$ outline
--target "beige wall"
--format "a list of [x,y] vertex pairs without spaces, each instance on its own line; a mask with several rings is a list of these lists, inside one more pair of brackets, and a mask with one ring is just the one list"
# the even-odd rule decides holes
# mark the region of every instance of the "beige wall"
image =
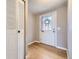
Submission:
[[16,24],[17,24],[16,21],[17,21],[16,18],[16,0],[7,0],[7,15],[6,26],[7,24],[6,29],[6,59],[18,59],[18,52],[17,39],[17,30],[16,27],[17,29]]
[[63,7],[57,9],[57,46],[67,48],[67,6],[63,6]]

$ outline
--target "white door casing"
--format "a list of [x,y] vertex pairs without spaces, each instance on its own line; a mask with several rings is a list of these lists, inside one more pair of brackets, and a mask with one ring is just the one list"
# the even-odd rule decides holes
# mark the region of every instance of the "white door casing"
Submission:
[[17,31],[18,35],[18,59],[24,59],[24,2],[20,0],[17,0],[17,17],[18,29],[18,33]]

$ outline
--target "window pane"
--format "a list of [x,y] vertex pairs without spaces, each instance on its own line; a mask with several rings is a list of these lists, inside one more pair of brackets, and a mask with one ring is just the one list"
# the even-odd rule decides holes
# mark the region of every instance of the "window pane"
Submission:
[[50,16],[43,16],[41,19],[41,30],[43,31],[52,30],[52,25],[51,27],[52,24],[51,23],[52,17]]

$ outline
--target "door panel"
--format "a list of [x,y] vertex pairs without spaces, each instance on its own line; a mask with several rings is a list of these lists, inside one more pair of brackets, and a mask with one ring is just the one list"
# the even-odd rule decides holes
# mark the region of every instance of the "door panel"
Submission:
[[[41,21],[40,21],[40,40],[42,43],[48,44],[48,45],[55,46],[57,42],[56,41],[58,40],[56,39],[56,12],[52,12],[52,13],[45,14],[41,16]],[[46,29],[45,26],[43,23],[44,23],[44,21],[42,21],[43,19],[46,19],[46,17],[51,17],[51,20],[50,20],[50,26],[48,28],[50,28],[50,29]],[[45,18],[42,18],[45,17]],[[47,22],[48,23],[48,22]],[[42,24],[43,24],[43,25]],[[51,28],[50,27],[51,27]]]

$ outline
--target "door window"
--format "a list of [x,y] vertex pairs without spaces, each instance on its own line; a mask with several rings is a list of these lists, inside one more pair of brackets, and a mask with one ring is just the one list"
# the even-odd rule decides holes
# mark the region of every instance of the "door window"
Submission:
[[52,17],[50,16],[42,16],[41,21],[41,30],[42,32],[52,30],[52,21],[51,23]]

